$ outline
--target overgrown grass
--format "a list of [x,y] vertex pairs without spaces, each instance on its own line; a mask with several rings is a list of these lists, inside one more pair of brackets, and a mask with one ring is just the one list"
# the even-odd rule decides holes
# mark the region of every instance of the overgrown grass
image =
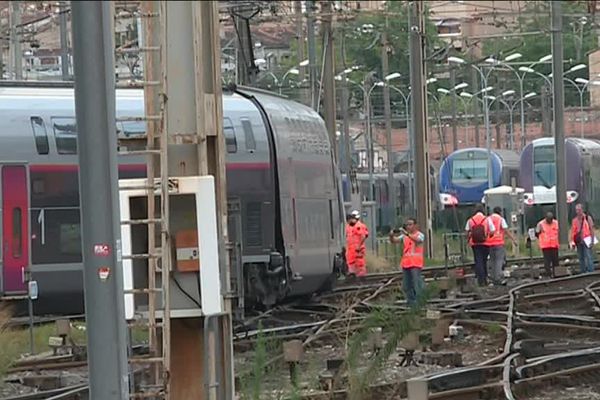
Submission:
[[0,387],[2,387],[4,383],[4,378],[8,370],[19,356],[18,343],[17,337],[8,326],[12,315],[11,309],[4,305],[0,305]]

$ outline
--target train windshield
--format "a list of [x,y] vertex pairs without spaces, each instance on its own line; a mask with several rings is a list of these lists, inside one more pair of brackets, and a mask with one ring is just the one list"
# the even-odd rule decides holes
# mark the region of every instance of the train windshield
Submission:
[[555,157],[554,150],[554,146],[550,145],[551,146],[544,146],[534,147],[533,162],[534,182],[534,186],[543,186],[549,188],[556,184]]
[[487,159],[479,159],[475,158],[467,159],[463,159],[455,158],[452,163],[452,180],[456,182],[481,182],[487,180],[487,172],[488,166]]

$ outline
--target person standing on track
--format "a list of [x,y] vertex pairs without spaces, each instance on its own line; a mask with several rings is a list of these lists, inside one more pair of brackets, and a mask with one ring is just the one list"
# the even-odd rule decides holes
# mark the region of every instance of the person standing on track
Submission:
[[476,213],[468,220],[464,230],[466,230],[469,243],[473,251],[474,259],[474,268],[479,286],[483,286],[487,284],[487,260],[489,253],[489,248],[488,239],[490,234],[494,233],[494,226],[491,220],[484,215],[484,209],[482,204],[478,204],[475,209]]
[[592,248],[596,241],[594,230],[594,223],[592,217],[585,213],[581,204],[576,204],[576,216],[572,221],[570,243],[571,248],[576,248],[578,254],[580,265],[580,272],[583,273],[594,272],[594,264],[592,254]]
[[364,277],[367,274],[365,257],[366,253],[366,249],[365,242],[369,235],[368,227],[360,221],[360,211],[353,210],[349,216],[346,228],[346,259],[348,267],[348,271],[350,276]]
[[540,248],[543,254],[545,271],[547,276],[554,278],[555,274],[554,268],[558,266],[559,260],[559,225],[552,212],[547,212],[545,219],[541,220],[536,227],[536,235],[537,233]]
[[501,285],[503,281],[503,273],[502,273],[506,255],[505,244],[505,233],[515,244],[517,241],[510,230],[506,220],[501,214],[503,210],[499,207],[495,207],[492,214],[488,218],[492,224],[493,228],[487,240],[489,251],[490,274],[494,285]]
[[421,273],[424,266],[424,247],[425,235],[418,230],[415,218],[408,218],[404,228],[391,231],[389,237],[391,243],[403,243],[403,252],[400,264],[403,272],[403,288],[408,305],[412,307],[416,304],[418,297],[422,291],[424,285]]

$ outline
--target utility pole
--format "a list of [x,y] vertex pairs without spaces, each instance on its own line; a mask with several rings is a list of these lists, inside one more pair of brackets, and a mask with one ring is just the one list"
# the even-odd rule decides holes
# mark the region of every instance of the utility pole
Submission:
[[[218,252],[219,278],[222,293],[230,293],[228,258],[224,247],[228,241],[227,224],[227,199],[225,175],[225,147],[222,126],[223,112],[222,107],[219,28],[217,2],[168,2],[161,3],[165,13],[163,25],[166,41],[162,43],[162,61],[165,68],[163,88],[166,99],[164,115],[166,134],[170,138],[168,147],[169,177],[198,176],[214,175],[215,181],[216,218],[219,241]],[[233,394],[232,376],[233,372],[230,309],[229,299],[221,299],[223,312],[211,315],[205,308],[199,309],[187,301],[186,296],[174,290],[179,299],[173,298],[171,310],[182,312],[181,317],[171,316],[170,382],[171,388],[170,399],[186,399],[199,398],[213,400],[222,400],[232,398]],[[203,287],[204,279],[201,271],[179,277],[179,283],[185,288]],[[180,135],[188,136],[192,140],[177,140]],[[202,290],[201,300],[209,294]]]
[[9,6],[11,6],[9,15],[10,19],[10,55],[11,59],[10,66],[10,72],[14,73],[14,80],[22,80],[22,49],[21,42],[22,38],[19,32],[19,27],[21,24],[21,18],[20,1],[11,1]]
[[[472,110],[474,115],[473,116],[474,126],[475,130],[474,131],[475,147],[480,147],[480,131],[479,126],[480,128],[479,121],[479,102],[475,100],[472,102],[473,104]],[[478,81],[479,77],[477,71],[473,68],[471,72],[472,76],[472,85],[473,89],[478,87]],[[483,89],[483,82],[482,87]]]
[[[458,148],[457,125],[456,117],[457,111],[457,104],[456,93],[455,91],[451,97],[452,117],[452,135],[453,151],[456,151]],[[453,91],[456,86],[456,72],[455,68],[450,68],[450,85]]]
[[551,1],[552,29],[553,85],[554,93],[553,97],[554,111],[555,150],[556,184],[557,219],[559,223],[560,242],[563,246],[568,244],[568,212],[566,194],[566,170],[565,149],[564,126],[564,89],[562,77],[563,77],[563,53],[562,30],[562,5],[560,1]]
[[432,238],[430,188],[427,117],[427,91],[425,81],[426,75],[424,59],[424,4],[420,1],[411,1],[410,6],[410,76],[412,91],[412,116],[413,131],[415,138],[415,157],[417,221],[421,229],[426,235],[427,255],[432,256]]
[[316,53],[315,30],[314,12],[315,8],[315,0],[306,0],[307,26],[307,43],[308,49],[309,71],[309,78],[311,98],[311,107],[316,110],[317,108],[318,95],[317,90],[317,66]]
[[541,94],[542,116],[542,135],[545,137],[553,137],[552,118],[551,113],[553,108],[551,99],[552,93],[550,86],[544,81],[541,88]]
[[[388,190],[388,200],[389,214],[391,217],[391,223],[395,226],[396,221],[397,199],[394,177],[394,154],[392,144],[392,132],[390,98],[390,89],[386,81],[386,83],[383,87],[384,112],[387,146],[387,166],[388,174],[387,178]],[[387,37],[388,19],[386,16],[386,22],[384,31],[382,33],[382,47],[381,51],[382,63],[382,77],[384,78],[389,75],[389,61],[388,56],[391,51]]]
[[69,80],[69,60],[68,43],[67,20],[67,5],[66,1],[61,1],[59,4],[59,12],[60,34],[61,56],[61,64],[62,80],[65,81]]
[[[296,19],[297,56],[297,60],[300,64],[305,58],[305,39],[303,19],[302,6],[303,5],[302,1],[296,1],[294,3]],[[298,81],[301,87],[306,75],[305,67],[301,65],[298,68],[299,72],[298,77]],[[303,90],[301,98],[304,104],[308,104],[310,100],[310,97],[306,91],[307,90]]]
[[[341,102],[342,124],[343,155],[340,156],[340,165],[342,173],[349,174],[352,168],[351,155],[351,146],[349,116],[349,92],[347,79],[343,79],[340,81],[341,93]],[[345,56],[346,55],[345,48],[345,33],[343,29],[340,29],[341,53],[342,65],[344,70],[346,69]]]
[[123,287],[122,267],[120,257],[120,221],[119,217],[117,143],[115,111],[115,95],[112,15],[109,2],[98,1],[82,2],[75,1],[72,5],[72,14],[76,120],[79,132],[86,132],[78,137],[79,179],[81,207],[86,322],[87,328],[90,399],[124,400],[129,398]]
[[326,126],[329,134],[330,142],[332,147],[335,160],[338,160],[338,151],[336,130],[336,111],[335,74],[335,58],[332,23],[333,19],[331,1],[321,1],[322,11],[322,38],[324,53],[323,89],[323,112]]

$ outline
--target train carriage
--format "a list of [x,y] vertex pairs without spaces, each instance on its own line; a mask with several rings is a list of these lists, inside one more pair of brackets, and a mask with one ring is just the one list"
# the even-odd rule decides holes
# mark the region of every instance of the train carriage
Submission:
[[[323,121],[313,110],[295,102],[264,92],[246,89],[223,92],[224,118],[223,125],[226,147],[228,201],[241,207],[238,218],[230,218],[231,238],[240,243],[245,297],[252,302],[271,304],[290,295],[311,294],[328,284],[343,261],[343,210],[340,195],[340,182]],[[29,271],[39,284],[40,300],[35,304],[39,312],[78,312],[83,310],[82,266],[77,165],[77,134],[75,121],[73,88],[3,87],[0,91],[0,234],[2,241],[0,263],[0,293],[4,295],[21,294],[26,290],[25,272]],[[117,116],[143,116],[143,93],[139,90],[117,90]],[[145,177],[144,158],[119,158],[119,178]],[[136,122],[118,122],[117,131],[121,138],[131,138],[144,133],[144,125]]]

